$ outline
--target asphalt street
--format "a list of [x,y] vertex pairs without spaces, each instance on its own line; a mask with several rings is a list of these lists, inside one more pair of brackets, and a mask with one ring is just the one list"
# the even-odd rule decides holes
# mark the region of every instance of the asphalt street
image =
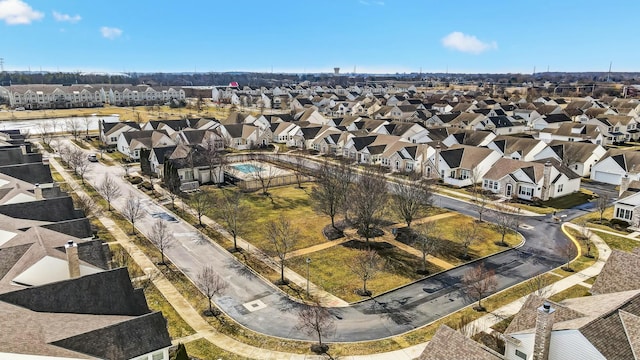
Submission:
[[[136,229],[147,235],[157,218],[176,219],[167,223],[176,240],[175,245],[166,251],[166,256],[189,277],[193,280],[205,265],[212,265],[229,284],[222,295],[213,300],[227,314],[239,323],[254,331],[278,337],[314,341],[314,337],[300,333],[296,328],[297,321],[296,310],[302,305],[288,298],[274,286],[247,269],[223,248],[213,242],[201,241],[196,229],[181,220],[169,211],[151,200],[124,180],[122,168],[93,163],[87,177],[88,182],[97,187],[108,174],[118,182],[122,195],[111,204],[116,209],[121,210],[130,194],[141,199],[146,213],[144,217],[136,223]],[[336,331],[325,339],[331,342],[349,342],[379,339],[403,333],[424,325],[472,303],[463,295],[459,284],[463,273],[476,263],[450,270],[350,306],[331,310],[336,318]],[[569,241],[561,232],[559,223],[553,222],[550,216],[540,217],[522,217],[520,232],[527,238],[524,245],[481,260],[489,268],[495,269],[498,280],[498,291],[550,270],[566,262],[558,253]],[[469,204],[452,198],[435,196],[435,204],[448,209],[475,216],[475,211]],[[587,211],[577,209],[562,212],[558,214],[568,220]],[[487,221],[492,221],[493,213],[483,215]]]

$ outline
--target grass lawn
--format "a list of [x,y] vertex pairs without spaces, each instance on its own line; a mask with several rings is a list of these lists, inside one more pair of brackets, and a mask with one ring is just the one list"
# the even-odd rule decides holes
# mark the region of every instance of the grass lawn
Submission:
[[[471,226],[475,219],[458,213],[457,215],[437,220],[437,230],[444,249],[449,250],[440,254],[439,257],[455,265],[461,264],[467,261],[460,259],[463,253],[463,249],[460,239],[456,239],[454,235],[454,230],[460,227]],[[501,241],[501,236],[490,223],[485,222],[476,224],[480,227],[478,240],[469,247],[469,256],[473,259],[482,257],[507,249],[494,243]],[[520,238],[511,233],[506,235],[505,240],[510,246],[514,246],[520,243]]]
[[543,203],[544,206],[553,208],[558,209],[568,209],[589,202],[593,196],[591,192],[583,191],[578,192],[574,193],[560,197],[551,199]]
[[607,244],[610,248],[630,252],[636,247],[640,246],[640,241],[630,239],[625,237],[613,235],[595,230],[594,233],[603,239]]
[[[316,252],[308,256],[301,256],[293,258],[288,261],[288,266],[300,274],[306,274],[306,258],[311,257],[310,270],[310,280],[327,291],[349,302],[354,302],[364,298],[354,292],[362,287],[363,281],[352,273],[348,265],[356,255],[360,248],[367,248],[363,241],[351,241],[331,248]],[[422,277],[415,271],[421,267],[421,259],[398,249],[386,243],[378,243],[372,242],[371,246],[386,260],[386,265],[383,271],[367,283],[367,289],[373,292],[374,296],[381,293],[411,282]],[[428,268],[430,272],[436,272],[442,270],[428,262]]]
[[557,302],[567,299],[581,297],[590,296],[589,290],[587,287],[577,284],[564,290],[548,298],[551,300]]
[[[326,242],[321,230],[330,223],[330,217],[313,212],[311,201],[308,194],[310,186],[299,190],[295,185],[270,189],[271,200],[257,192],[246,194],[244,198],[244,203],[249,209],[249,220],[244,227],[244,232],[241,236],[255,246],[264,250],[269,249],[270,245],[265,237],[265,227],[267,223],[283,217],[289,220],[299,233],[298,240],[292,250],[300,249]],[[213,186],[202,187],[203,190],[222,196],[219,189]],[[221,224],[224,224],[214,211],[210,211],[207,215]]]
[[557,273],[564,276],[568,276],[573,274],[586,268],[594,264],[598,257],[598,251],[595,245],[591,245],[591,255],[593,255],[593,259],[585,256],[587,252],[587,247],[585,242],[579,240],[582,234],[577,230],[570,228],[566,228],[567,232],[575,238],[578,239],[579,245],[580,243],[581,255],[576,259],[571,261],[570,266],[574,271],[572,272],[563,270],[562,268],[557,269],[556,272]]
[[199,339],[184,344],[186,348],[187,352],[189,356],[204,360],[218,360],[222,359],[227,360],[242,360],[247,358],[225,350],[221,348],[216,346],[205,339]]
[[146,299],[150,309],[154,311],[161,311],[167,322],[167,328],[172,339],[174,339],[195,334],[195,330],[188,325],[180,316],[166,299],[153,284],[149,284],[144,291]]
[[613,216],[613,207],[609,207],[604,211],[603,216],[603,221],[604,222],[600,223],[600,215],[598,211],[589,213],[574,219],[571,222],[575,224],[580,224],[586,221],[588,223],[587,226],[592,228],[605,230],[625,235],[631,233],[632,231],[624,229],[617,228],[613,228],[611,225],[610,220]]

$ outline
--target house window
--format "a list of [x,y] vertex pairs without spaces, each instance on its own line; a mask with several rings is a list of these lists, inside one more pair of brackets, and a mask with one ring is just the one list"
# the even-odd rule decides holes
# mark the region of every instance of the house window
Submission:
[[559,184],[557,188],[557,192],[560,193],[563,191],[563,184]]
[[483,185],[484,188],[490,190],[497,191],[499,188],[499,183],[498,181],[488,180],[484,180]]
[[117,141],[117,137],[111,137],[110,140],[112,142],[116,142]]
[[471,174],[469,170],[463,169],[462,168],[460,175],[460,179],[462,180],[469,179]]
[[519,189],[519,195],[530,197],[533,196],[533,192],[534,190],[533,188],[521,186]]
[[631,220],[633,215],[633,211],[631,210],[620,208],[616,208],[616,217],[621,219],[630,220]]
[[525,360],[527,359],[527,355],[524,353],[516,349],[515,351],[515,355],[520,358]]
[[152,356],[152,360],[162,360],[166,357],[164,357],[164,353],[162,352],[158,352],[160,353],[154,353]]

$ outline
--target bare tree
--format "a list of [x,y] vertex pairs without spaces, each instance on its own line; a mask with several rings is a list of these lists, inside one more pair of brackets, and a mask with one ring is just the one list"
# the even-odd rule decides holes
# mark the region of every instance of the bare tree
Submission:
[[394,201],[394,210],[404,219],[407,225],[409,229],[413,220],[422,216],[431,205],[432,190],[428,184],[421,183],[417,184],[395,183],[392,187],[392,198]]
[[352,262],[348,265],[353,274],[355,274],[359,279],[363,281],[363,288],[358,291],[359,295],[364,296],[370,296],[372,292],[367,289],[367,282],[375,277],[384,267],[383,258],[374,250],[368,249],[370,250],[361,250],[357,253]]
[[596,207],[599,213],[599,216],[600,220],[599,221],[601,225],[603,221],[603,217],[604,213],[609,205],[610,200],[611,200],[610,196],[606,193],[600,193],[602,194],[598,194],[598,197],[596,201]]
[[571,266],[571,263],[576,255],[574,244],[572,242],[568,241],[568,242],[559,248],[559,252],[562,257],[566,260],[566,265],[561,269],[568,272],[572,272],[574,271]]
[[78,136],[79,136],[81,131],[81,127],[80,123],[78,119],[70,118],[72,119],[68,119],[65,123],[66,129],[73,137],[75,141],[76,140],[77,142]]
[[468,226],[461,226],[457,227],[454,231],[454,235],[460,242],[463,247],[463,252],[462,259],[469,260],[468,250],[470,246],[476,242],[479,238],[480,231],[478,223],[472,220]]
[[219,202],[218,211],[218,216],[222,218],[226,226],[227,230],[233,236],[234,250],[238,251],[237,242],[237,237],[241,234],[243,227],[249,220],[249,208],[242,203],[242,193],[239,191],[223,191],[223,195]]
[[499,206],[496,213],[494,227],[501,236],[500,246],[505,246],[509,245],[505,242],[506,235],[512,231],[513,227],[513,223],[515,220],[513,214],[510,209],[505,206]]
[[259,162],[253,160],[250,164],[250,173],[252,178],[260,183],[262,190],[262,195],[269,196],[269,190],[271,186],[271,182],[274,176],[274,170],[273,166],[267,165],[263,165]]
[[86,117],[83,118],[84,122],[84,125],[85,133],[88,140],[89,131],[89,128],[91,121],[92,118],[84,116]]
[[70,168],[72,168],[71,162],[72,156],[72,148],[64,144],[62,144],[61,146],[60,144],[58,151],[61,159],[64,165]]
[[351,192],[349,205],[354,214],[356,224],[361,235],[364,236],[367,244],[372,236],[374,230],[378,223],[387,203],[388,191],[386,179],[373,171],[368,169],[358,175],[358,179]]
[[287,256],[292,249],[298,237],[298,230],[292,225],[290,221],[282,217],[281,216],[278,220],[269,222],[266,226],[265,230],[265,234],[270,246],[269,252],[277,257],[279,261],[281,276],[279,283],[283,285],[287,283],[284,277],[284,269]]
[[211,182],[219,185],[223,179],[219,179],[222,173],[219,169],[224,167],[226,163],[226,158],[222,155],[221,151],[223,148],[223,142],[218,135],[211,131],[206,134],[203,145],[204,149],[202,153],[209,170],[209,177]]
[[161,261],[158,265],[166,265],[164,255],[166,250],[172,247],[175,240],[172,235],[169,231],[166,223],[163,219],[158,219],[152,227],[151,231],[148,236],[149,241],[155,245],[160,251],[161,255]]
[[474,165],[471,170],[471,190],[473,194],[473,200],[476,206],[476,210],[479,216],[477,221],[482,222],[482,217],[486,210],[490,200],[486,193],[484,192],[480,183],[482,179],[481,173],[478,168]]
[[525,283],[530,293],[534,294],[540,297],[546,298],[551,295],[551,293],[549,286],[553,283],[548,276],[544,276],[544,274],[540,274],[533,277]]
[[584,155],[581,147],[576,145],[569,142],[562,145],[561,163],[567,167],[571,168],[571,165],[573,165],[581,159]]
[[485,311],[485,309],[481,303],[482,299],[497,289],[497,279],[495,275],[495,271],[492,269],[487,269],[482,262],[479,264],[471,268],[464,273],[462,281],[462,286],[463,284],[465,294],[478,303],[474,309],[477,311]]
[[111,201],[120,196],[121,192],[119,187],[115,180],[108,175],[107,175],[99,186],[98,185],[97,191],[104,197],[108,204],[108,211],[111,211]]
[[76,147],[72,147],[69,151],[68,155],[68,164],[73,170],[75,175],[80,176],[83,184],[85,184],[85,176],[88,171],[90,167],[90,163],[87,158],[84,152],[80,149]]
[[142,206],[141,200],[137,197],[130,193],[128,198],[126,199],[124,207],[122,211],[123,216],[132,224],[132,234],[135,234],[135,222],[140,219],[144,216],[144,212]]
[[[331,165],[325,160],[316,173],[316,184],[311,191],[310,197],[312,198],[314,208],[318,211],[330,217],[332,227],[336,229],[335,221],[335,217],[344,206],[345,194],[351,179],[351,173],[343,171],[347,168],[343,165],[338,167]],[[346,180],[346,185],[342,182]]]
[[306,171],[305,163],[307,160],[303,157],[295,156],[293,159],[294,173],[299,190],[303,188],[302,183],[304,179]]
[[319,354],[326,353],[328,350],[328,345],[323,343],[323,338],[335,331],[335,322],[334,317],[326,307],[322,306],[319,301],[315,301],[313,305],[303,305],[298,312],[298,323],[296,327],[298,330],[310,336],[313,335],[317,336],[318,343],[311,346],[312,351]]
[[218,314],[213,308],[212,303],[212,299],[217,295],[223,292],[228,286],[227,282],[216,272],[212,266],[204,266],[200,273],[198,274],[197,279],[197,284],[200,289],[207,298],[208,302],[208,310],[204,315],[211,316]]
[[79,194],[74,200],[76,208],[83,211],[83,212],[86,217],[90,217],[99,213],[99,208],[91,197],[87,195],[83,194]]
[[49,146],[50,143],[53,137],[53,133],[51,123],[50,121],[42,121],[38,123],[37,127],[37,131],[39,132],[43,142],[45,145]]
[[429,221],[415,228],[413,235],[413,243],[420,251],[422,255],[422,269],[418,272],[424,275],[424,274],[428,274],[427,265],[427,256],[436,252],[439,248],[440,242],[436,235],[438,231],[436,221]]
[[203,226],[202,222],[202,218],[213,206],[216,200],[213,196],[206,192],[203,191],[199,191],[191,195],[191,205],[196,212],[198,220],[198,222],[201,227]]

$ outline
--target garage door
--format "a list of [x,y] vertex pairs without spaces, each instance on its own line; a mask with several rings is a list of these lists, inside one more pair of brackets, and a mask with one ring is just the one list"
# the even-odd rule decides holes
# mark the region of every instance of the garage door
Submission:
[[619,174],[605,172],[603,171],[596,171],[593,180],[600,182],[611,184],[618,185],[620,184],[620,180],[621,178]]

